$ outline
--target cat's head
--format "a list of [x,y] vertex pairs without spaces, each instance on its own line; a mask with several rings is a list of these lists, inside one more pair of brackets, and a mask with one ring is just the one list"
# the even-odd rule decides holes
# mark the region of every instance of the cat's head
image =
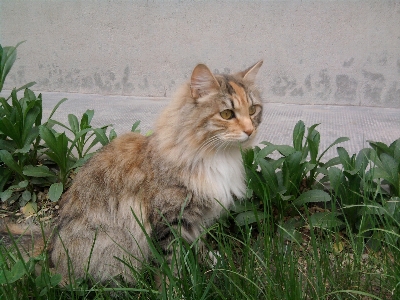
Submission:
[[184,145],[196,147],[207,152],[234,147],[241,145],[245,147],[251,144],[262,117],[262,103],[259,92],[255,84],[255,78],[263,62],[259,62],[243,71],[233,74],[213,74],[205,64],[199,64],[194,68],[190,80],[179,92],[159,120],[159,129],[169,127],[169,133],[163,130],[165,139],[174,138],[174,145]]
[[207,115],[206,127],[210,136],[214,136],[225,142],[238,142],[242,143],[247,141],[254,136],[256,130],[261,121],[262,111],[262,102],[254,83],[256,75],[262,64],[262,60],[244,71],[231,75],[214,75],[205,64],[200,64],[195,67],[192,73],[190,85],[191,93],[192,98],[196,101],[199,107],[207,107],[212,108],[211,114]]

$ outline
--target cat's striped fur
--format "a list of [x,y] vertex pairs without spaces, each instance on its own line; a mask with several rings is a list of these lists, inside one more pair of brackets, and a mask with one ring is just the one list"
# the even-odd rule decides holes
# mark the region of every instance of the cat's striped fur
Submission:
[[[150,251],[143,227],[167,256],[171,255],[172,228],[177,229],[189,244],[199,237],[204,227],[209,225],[219,217],[222,211],[232,205],[234,198],[243,198],[246,189],[240,149],[250,146],[261,120],[262,104],[259,93],[254,83],[256,75],[263,61],[244,71],[231,75],[213,75],[205,65],[199,64],[193,71],[190,81],[183,85],[169,105],[162,113],[157,122],[153,133],[149,138],[136,133],[129,133],[117,138],[87,162],[77,175],[73,183],[60,202],[59,222],[50,242],[49,252],[51,261],[57,271],[67,278],[71,267],[76,277],[83,276],[87,268],[89,272],[96,280],[104,281],[121,274],[126,281],[133,281],[129,271],[116,257],[130,261],[134,267],[140,268],[141,261],[150,259]],[[141,224],[135,220],[132,211]]]

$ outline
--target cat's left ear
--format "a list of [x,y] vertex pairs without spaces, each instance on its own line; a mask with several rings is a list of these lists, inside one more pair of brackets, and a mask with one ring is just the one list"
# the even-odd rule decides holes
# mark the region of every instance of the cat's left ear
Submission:
[[239,73],[243,78],[245,80],[252,82],[254,82],[257,74],[259,70],[263,63],[263,61],[261,60],[255,64],[247,69]]
[[193,99],[197,99],[219,89],[220,85],[212,73],[207,66],[203,64],[198,64],[194,69],[191,76],[191,92]]

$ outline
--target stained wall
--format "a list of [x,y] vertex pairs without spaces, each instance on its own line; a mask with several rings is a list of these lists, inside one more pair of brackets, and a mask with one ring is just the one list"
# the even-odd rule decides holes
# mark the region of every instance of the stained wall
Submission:
[[0,0],[0,42],[2,46],[15,44],[23,40],[27,41],[18,47],[18,59],[6,82],[5,88],[9,89],[36,80],[35,91],[72,92],[88,94],[170,97],[179,84],[188,79],[193,68],[199,62],[206,63],[215,73],[240,71],[263,58],[265,64],[261,70],[258,83],[263,92],[263,99],[267,102],[306,104],[331,104],[393,107],[400,108],[400,1],[377,0],[347,1],[183,1],[174,0],[166,1],[108,1],[78,0],[74,1],[16,0]]

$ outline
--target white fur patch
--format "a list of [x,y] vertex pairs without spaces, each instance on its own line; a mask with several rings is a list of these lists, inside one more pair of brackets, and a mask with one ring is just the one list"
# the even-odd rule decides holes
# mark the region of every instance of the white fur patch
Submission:
[[200,196],[215,200],[214,209],[213,209],[210,216],[207,216],[207,219],[212,219],[218,217],[221,212],[225,209],[229,209],[233,202],[233,195],[241,199],[245,194],[246,188],[244,176],[244,170],[240,150],[236,148],[224,151],[221,151],[209,158],[203,160],[203,162],[199,164],[199,171],[198,176],[193,176],[190,185]]

